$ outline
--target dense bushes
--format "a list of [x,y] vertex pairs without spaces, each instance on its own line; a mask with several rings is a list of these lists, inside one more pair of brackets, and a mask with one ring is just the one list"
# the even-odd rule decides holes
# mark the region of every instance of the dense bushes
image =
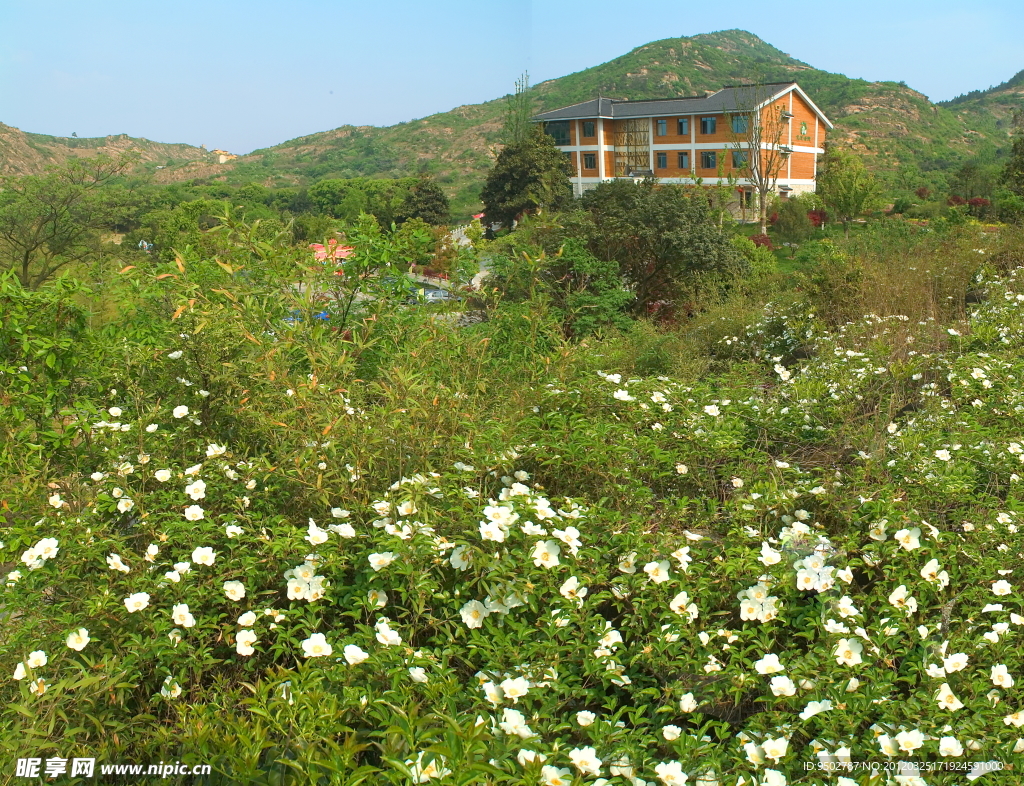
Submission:
[[[445,311],[406,307],[373,280],[407,251],[366,222],[342,276],[238,226],[224,237],[224,266],[199,258],[124,272],[114,285],[129,308],[106,327],[75,320],[72,384],[26,433],[5,406],[1,506],[5,569],[0,661],[12,677],[1,683],[0,746],[14,755],[213,764],[213,783],[543,783],[641,778],[649,783],[821,783],[818,767],[846,762],[997,762],[1016,768],[1024,751],[1018,523],[1022,511],[1018,381],[1024,372],[1024,327],[1015,235],[984,239],[961,230],[901,237],[890,227],[830,246],[807,244],[820,277],[766,307],[736,285],[672,331],[642,322],[570,343],[563,329],[565,313],[620,314],[603,300],[604,261],[573,242],[531,274],[540,284],[492,305],[488,321],[457,329]],[[14,400],[30,379],[43,380],[55,322],[30,320],[32,308],[81,315],[80,292],[49,290],[31,296],[7,287],[19,318],[0,322],[0,396]],[[324,290],[361,294],[340,332],[310,316]],[[24,450],[57,426],[65,438],[59,450]],[[864,772],[839,772],[843,786],[865,780]],[[961,778],[921,772],[928,784]],[[562,275],[576,283],[552,294]]]

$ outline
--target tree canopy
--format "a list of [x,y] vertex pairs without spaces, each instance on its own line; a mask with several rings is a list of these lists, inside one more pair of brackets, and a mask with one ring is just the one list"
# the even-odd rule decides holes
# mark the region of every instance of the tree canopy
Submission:
[[499,153],[493,168],[489,173],[481,196],[487,220],[508,225],[525,213],[546,209],[558,209],[571,202],[572,194],[570,180],[571,166],[565,155],[556,148],[551,137],[536,123],[522,142],[508,145]]
[[572,231],[586,239],[586,247],[597,259],[618,261],[622,275],[631,288],[634,296],[633,310],[644,312],[654,300],[677,300],[698,277],[727,276],[740,272],[745,263],[726,233],[716,226],[706,196],[699,191],[676,185],[658,185],[649,180],[639,183],[628,180],[605,182],[585,193],[581,200],[583,211]]
[[114,159],[102,157],[75,160],[44,175],[4,178],[0,183],[0,267],[13,270],[24,288],[37,289],[68,265],[88,261],[99,251],[101,231],[116,224],[130,204],[130,191],[123,187],[113,187],[114,181],[126,172],[133,162],[128,158]]

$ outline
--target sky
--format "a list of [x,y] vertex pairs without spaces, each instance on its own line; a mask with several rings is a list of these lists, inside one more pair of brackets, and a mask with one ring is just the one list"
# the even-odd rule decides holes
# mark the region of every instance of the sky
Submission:
[[524,70],[534,84],[606,62],[650,41],[737,28],[748,30],[790,55],[817,68],[870,80],[902,81],[936,101],[1003,82],[1024,68],[1024,3],[1019,0],[858,0],[827,11],[828,4],[782,4],[744,0],[704,5],[673,0],[542,0],[419,0],[360,1],[336,0],[178,0],[162,3],[135,0],[0,0],[0,123],[37,133],[86,137],[124,133],[161,142],[200,145],[242,154],[300,136],[345,125],[389,125],[506,95]]

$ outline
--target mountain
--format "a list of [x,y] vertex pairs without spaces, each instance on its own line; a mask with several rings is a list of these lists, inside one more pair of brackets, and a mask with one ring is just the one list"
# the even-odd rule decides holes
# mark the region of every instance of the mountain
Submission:
[[[902,82],[870,82],[824,71],[794,58],[746,31],[728,31],[655,41],[601,65],[536,85],[531,91],[538,113],[600,96],[627,99],[664,98],[696,94],[739,83],[797,80],[836,125],[832,139],[855,150],[890,186],[910,190],[919,186],[944,187],[947,176],[973,157],[984,156],[991,160],[1009,147],[1010,118],[1014,109],[1024,108],[1024,77],[1020,75],[997,87],[937,105]],[[455,215],[467,215],[479,208],[478,196],[500,135],[506,100],[498,99],[387,127],[347,126],[294,139],[218,165],[209,155],[184,155],[156,176],[162,182],[191,179],[239,184],[256,181],[269,186],[305,185],[327,177],[397,177],[430,171],[451,197]]]
[[0,175],[40,175],[47,167],[61,164],[73,158],[87,157],[104,154],[116,157],[124,153],[133,152],[140,157],[140,162],[149,166],[176,167],[189,162],[215,163],[218,157],[204,149],[185,144],[166,144],[138,138],[133,138],[123,134],[96,138],[58,137],[26,132],[0,123]]

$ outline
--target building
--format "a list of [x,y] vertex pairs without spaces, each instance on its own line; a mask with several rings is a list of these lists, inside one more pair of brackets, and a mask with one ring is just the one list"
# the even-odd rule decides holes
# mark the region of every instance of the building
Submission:
[[574,166],[573,191],[578,195],[604,181],[619,178],[652,177],[663,183],[702,184],[734,183],[745,204],[754,204],[759,177],[782,197],[815,190],[817,166],[831,122],[795,82],[727,87],[704,96],[635,101],[601,98],[539,114],[533,120],[542,123]]

